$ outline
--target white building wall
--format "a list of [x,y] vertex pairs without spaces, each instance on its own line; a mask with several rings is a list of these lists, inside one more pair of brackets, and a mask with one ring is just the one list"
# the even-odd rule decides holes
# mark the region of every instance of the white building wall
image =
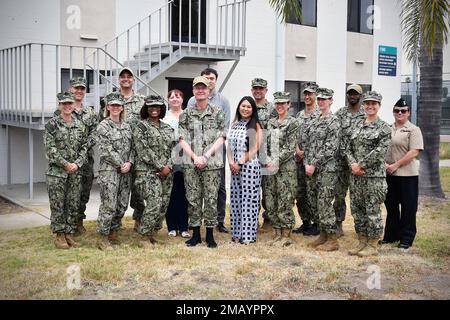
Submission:
[[334,103],[331,108],[333,112],[340,108],[345,100],[346,67],[347,57],[347,1],[337,0],[317,0],[317,82],[322,87],[330,88],[334,90]]
[[[375,0],[375,7],[379,15],[375,14],[375,19],[379,19],[379,28],[374,28],[374,53],[373,76],[372,89],[382,94],[383,98],[382,105],[379,114],[381,118],[389,123],[393,122],[392,108],[396,101],[400,98],[401,88],[401,70],[402,52],[401,31],[399,15],[400,13],[398,5],[389,0]],[[383,76],[378,76],[378,51],[380,45],[395,47],[397,48],[397,77]]]
[[41,0],[37,1],[31,0],[2,0],[0,3],[0,49],[6,48],[31,42],[36,42],[59,43],[60,37],[60,2],[57,0]]

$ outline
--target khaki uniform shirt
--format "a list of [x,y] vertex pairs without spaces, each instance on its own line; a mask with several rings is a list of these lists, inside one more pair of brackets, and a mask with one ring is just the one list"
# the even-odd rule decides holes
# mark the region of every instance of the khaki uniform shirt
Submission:
[[[386,156],[386,161],[388,164],[392,164],[401,159],[408,151],[416,149],[417,150],[423,150],[423,137],[420,128],[408,121],[402,126],[396,129],[395,123],[391,126],[392,132],[392,140]],[[401,167],[394,172],[393,176],[419,176],[419,162],[414,158],[411,162]]]

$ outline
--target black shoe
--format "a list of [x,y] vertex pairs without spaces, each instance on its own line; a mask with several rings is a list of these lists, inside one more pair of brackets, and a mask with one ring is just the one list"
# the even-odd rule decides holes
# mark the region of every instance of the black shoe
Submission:
[[201,243],[200,227],[194,227],[192,228],[193,232],[193,236],[190,239],[185,242],[188,247],[196,246],[196,245]]
[[217,244],[214,239],[213,232],[214,228],[206,228],[206,238],[205,240],[207,244],[208,248],[216,248],[217,246]]
[[227,228],[225,227],[223,223],[219,223],[217,227],[219,232],[223,233],[227,233],[229,232]]
[[410,245],[400,243],[398,246],[398,248],[405,250],[408,250],[410,247]]
[[311,224],[309,228],[308,228],[302,233],[306,236],[315,236],[320,234],[320,230],[318,228],[316,224]]
[[389,241],[382,239],[384,240],[379,240],[378,244],[380,245],[384,245],[396,242],[394,241]]
[[298,233],[298,234],[302,233],[310,227],[310,225],[309,221],[304,221],[302,225],[298,228],[293,230],[292,232],[294,233]]

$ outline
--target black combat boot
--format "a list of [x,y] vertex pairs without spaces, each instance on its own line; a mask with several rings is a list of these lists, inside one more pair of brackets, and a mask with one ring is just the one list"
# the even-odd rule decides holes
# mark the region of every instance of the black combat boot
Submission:
[[320,230],[318,229],[317,224],[311,224],[309,228],[306,229],[303,233],[304,235],[309,236],[315,236],[320,234]]
[[191,247],[201,243],[200,226],[198,226],[192,228],[193,232],[193,236],[188,240],[185,242],[187,246]]
[[302,225],[298,228],[291,231],[294,233],[300,234],[302,233],[310,227],[310,222],[306,220],[304,221],[302,221]]
[[214,228],[206,228],[206,240],[205,238],[208,248],[216,248],[217,246],[217,244],[214,239],[213,232]]

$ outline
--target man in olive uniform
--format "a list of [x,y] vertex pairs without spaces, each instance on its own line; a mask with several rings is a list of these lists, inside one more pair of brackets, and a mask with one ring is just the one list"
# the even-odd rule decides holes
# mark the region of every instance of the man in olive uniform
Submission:
[[316,92],[318,88],[317,84],[313,82],[305,82],[303,86],[303,90],[305,105],[305,109],[299,112],[296,117],[299,123],[299,139],[296,148],[296,153],[295,157],[297,165],[297,175],[298,185],[296,199],[296,206],[303,224],[298,228],[293,230],[294,233],[303,233],[304,235],[311,236],[318,235],[319,233],[318,227],[313,222],[311,209],[308,203],[307,190],[307,181],[311,178],[306,176],[304,162],[304,153],[310,137],[305,133],[309,127],[309,123],[320,115],[316,102],[317,98]]
[[339,109],[334,115],[339,119],[341,131],[340,144],[337,160],[337,176],[336,191],[334,207],[337,223],[337,236],[340,237],[344,235],[342,227],[342,222],[345,220],[346,208],[345,198],[349,187],[349,182],[351,171],[343,154],[350,136],[354,129],[354,124],[365,118],[365,113],[360,104],[361,96],[363,92],[362,87],[356,84],[352,84],[347,87],[347,106]]
[[64,92],[57,95],[60,113],[49,120],[45,126],[44,137],[44,143],[46,155],[49,165],[46,173],[47,179],[47,187],[49,198],[51,213],[51,227],[52,233],[56,234],[55,243],[56,248],[65,249],[79,246],[72,237],[77,228],[77,220],[80,202],[81,184],[81,176],[80,171],[87,161],[87,152],[88,130],[82,122],[73,114],[75,98],[72,92]]
[[206,241],[209,248],[218,247],[213,236],[213,231],[217,224],[217,196],[221,178],[220,171],[224,166],[223,150],[222,146],[226,138],[225,113],[219,108],[211,104],[208,99],[210,92],[208,79],[202,76],[194,78],[193,85],[193,92],[195,100],[195,105],[185,110],[180,116],[179,125],[179,142],[184,152],[183,166],[185,170],[184,176],[188,203],[189,224],[193,231],[193,237],[186,242],[187,246],[195,246],[201,242],[200,228],[203,219],[207,231]]
[[387,191],[385,159],[391,140],[391,127],[377,116],[381,105],[382,96],[374,90],[364,93],[363,102],[366,118],[357,123],[346,147],[345,155],[352,172],[350,179],[350,198],[351,212],[355,222],[355,230],[358,236],[359,244],[357,248],[349,251],[349,255],[357,255],[361,257],[376,255],[378,254],[378,241],[382,234],[383,230],[381,211],[381,205],[385,199]]
[[[278,116],[273,104],[266,99],[267,90],[267,80],[260,78],[254,78],[251,83],[251,89],[252,95],[255,100],[257,106],[258,118],[262,129],[266,129],[269,120]],[[266,136],[267,132],[263,130],[263,142],[261,146],[259,155],[261,163],[264,164],[266,163],[266,150],[267,146],[264,142],[268,139]],[[267,229],[270,225],[270,221],[266,209],[264,196],[263,197],[261,203],[264,211],[262,215],[263,219],[263,223],[261,229]],[[261,186],[264,187],[264,182],[262,181]],[[265,177],[263,174],[262,179],[264,181]]]
[[73,113],[85,126],[88,131],[88,137],[87,146],[88,150],[87,157],[88,161],[84,166],[80,168],[81,180],[81,195],[80,204],[77,221],[77,234],[84,234],[86,230],[83,225],[83,221],[86,217],[85,213],[87,204],[89,200],[94,177],[94,168],[93,147],[95,144],[95,139],[96,129],[98,122],[98,116],[92,106],[83,106],[83,102],[86,92],[86,79],[82,77],[75,77],[70,80],[70,87],[69,91],[74,94],[75,100]]
[[[124,100],[125,121],[129,123],[132,132],[140,120],[140,111],[144,103],[145,96],[134,92],[133,85],[134,87],[135,80],[133,71],[129,67],[125,67],[120,70],[119,75],[120,94],[121,94]],[[134,210],[133,217],[135,221],[134,229],[137,233],[144,208],[145,207],[142,198],[141,200],[135,186],[135,175],[134,168],[132,168],[132,181],[130,205]]]
[[320,232],[320,237],[308,245],[322,251],[335,251],[339,249],[336,232],[337,228],[333,202],[335,194],[336,174],[337,167],[336,162],[336,156],[339,145],[339,121],[337,117],[333,115],[330,108],[333,102],[333,90],[326,88],[317,88],[317,97],[320,115],[311,121],[307,129],[306,133],[310,139],[310,143],[305,151],[304,159],[305,173],[310,179],[308,185],[308,200],[315,224],[319,226]]

